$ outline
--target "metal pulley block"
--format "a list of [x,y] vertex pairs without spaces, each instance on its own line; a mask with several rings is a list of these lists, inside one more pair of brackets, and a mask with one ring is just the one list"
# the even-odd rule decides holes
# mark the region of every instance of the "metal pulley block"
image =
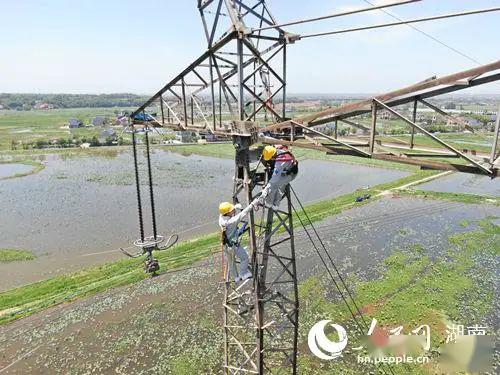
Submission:
[[145,261],[145,272],[150,274],[155,275],[157,271],[159,271],[160,268],[158,260],[155,258],[150,258]]

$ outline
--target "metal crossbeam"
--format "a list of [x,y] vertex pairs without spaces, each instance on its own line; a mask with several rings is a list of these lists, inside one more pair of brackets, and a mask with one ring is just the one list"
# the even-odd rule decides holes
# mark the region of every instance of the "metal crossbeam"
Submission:
[[487,174],[492,174],[492,171],[480,164],[476,161],[464,154],[455,148],[434,135],[419,125],[413,122],[402,115],[390,107],[386,105],[377,99],[373,99],[375,106],[378,104],[407,123],[421,131],[421,132],[434,140],[439,143],[443,146],[457,155],[465,159],[478,168]]

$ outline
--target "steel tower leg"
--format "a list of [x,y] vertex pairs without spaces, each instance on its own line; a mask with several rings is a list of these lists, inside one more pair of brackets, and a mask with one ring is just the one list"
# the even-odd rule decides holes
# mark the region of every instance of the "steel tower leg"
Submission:
[[263,349],[259,365],[259,373],[289,373],[296,374],[299,306],[297,280],[292,210],[289,187],[287,186],[283,199],[280,210],[268,209],[265,225],[265,234],[262,240],[262,247],[258,249],[259,258],[258,287],[258,301],[260,306],[261,318],[259,329],[259,341]]
[[[258,326],[255,309],[257,305],[254,278],[237,284],[233,281],[236,275],[231,275],[226,266],[225,278],[224,315],[223,319],[224,327],[224,374],[235,374],[258,373],[258,351],[255,340]],[[252,173],[250,169],[251,156],[249,148],[251,144],[251,136],[233,136],[236,151],[235,164],[235,179],[232,198],[236,201],[240,197],[248,204],[253,200],[252,192],[255,185],[252,181]],[[256,228],[253,211],[248,217],[249,236],[247,249],[254,268],[253,254],[256,254]]]
[[[232,281],[235,275],[225,274],[224,319],[224,374],[253,373],[262,374],[283,373],[296,374],[297,343],[298,335],[298,313],[299,309],[292,212],[289,189],[287,186],[281,204],[282,209],[259,211],[255,218],[253,212],[249,216],[249,229],[248,250],[252,265],[253,279],[237,284]],[[265,173],[254,170],[261,151],[250,150],[253,137],[249,135],[234,135],[233,140],[236,149],[234,197],[243,197],[247,204],[251,202],[266,182]],[[239,123],[244,127],[249,123]]]

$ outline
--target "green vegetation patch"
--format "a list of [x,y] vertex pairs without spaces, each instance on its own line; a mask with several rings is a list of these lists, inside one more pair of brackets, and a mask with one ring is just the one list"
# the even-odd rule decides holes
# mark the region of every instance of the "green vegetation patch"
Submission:
[[[428,354],[431,358],[431,366],[425,367],[416,365],[402,364],[391,367],[396,374],[419,373],[426,374],[435,372],[437,350],[446,338],[446,325],[449,321],[467,325],[484,321],[485,316],[492,311],[494,298],[493,283],[496,271],[493,267],[484,267],[490,258],[500,255],[500,226],[495,225],[488,219],[480,222],[476,230],[449,236],[450,248],[435,259],[431,259],[428,252],[420,245],[410,247],[396,252],[379,265],[380,277],[374,280],[356,282],[354,297],[368,324],[372,318],[376,318],[378,327],[390,329],[403,325],[405,334],[423,324],[428,324],[431,328],[431,350]],[[331,319],[349,329],[349,347],[362,346],[349,311],[343,302],[335,301],[328,297],[333,292],[331,282],[325,278],[311,277],[299,286],[302,310],[301,314],[302,324],[301,340],[306,342],[308,329],[320,319]],[[356,358],[357,353],[346,351],[343,359],[339,362],[321,363],[309,354],[300,359],[301,373],[328,374],[343,367],[356,369],[354,373],[368,373],[359,367]],[[493,333],[494,327],[488,327],[489,334]]]
[[1,161],[0,164],[23,164],[33,166],[33,169],[27,172],[21,173],[17,173],[11,176],[0,178],[0,180],[22,177],[30,175],[35,174],[41,171],[45,168],[45,165],[41,162],[23,158],[21,159],[17,159],[17,158],[11,161],[4,161],[6,162]]
[[442,192],[423,190],[403,189],[398,191],[399,192],[404,195],[414,197],[420,197],[432,199],[446,200],[464,203],[473,204],[479,204],[488,203],[496,205],[500,205],[500,200],[495,198],[484,196],[472,194],[458,193],[446,192]]
[[5,263],[17,261],[27,261],[31,260],[36,259],[36,257],[32,252],[27,250],[11,249],[1,249],[0,247],[0,261],[1,263]]
[[[350,155],[331,155],[327,154],[323,151],[306,149],[295,147],[293,150],[295,156],[300,160],[319,160],[332,161],[353,164],[357,164],[408,171],[417,171],[418,167],[410,165],[375,159],[359,157]],[[198,155],[222,158],[233,159],[235,153],[233,143],[219,143],[215,144],[182,145],[162,146],[160,148],[185,155],[198,154]]]

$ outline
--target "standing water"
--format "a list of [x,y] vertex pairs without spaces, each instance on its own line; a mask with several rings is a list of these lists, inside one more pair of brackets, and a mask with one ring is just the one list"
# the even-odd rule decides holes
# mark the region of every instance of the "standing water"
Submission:
[[34,168],[33,166],[25,164],[17,163],[2,163],[4,164],[0,164],[0,179],[14,177],[19,174],[25,174],[31,172]]
[[[100,262],[122,256],[113,249],[130,246],[138,237],[138,222],[135,181],[132,152],[123,152],[112,158],[97,156],[87,157],[81,156],[64,159],[56,155],[46,155],[46,167],[42,172],[22,178],[0,181],[0,206],[2,210],[0,217],[0,248],[22,248],[30,250],[42,258],[19,267],[35,267],[36,262],[43,262],[33,270],[34,277],[49,268],[60,267],[63,263],[66,270]],[[234,169],[234,160],[223,159],[194,155],[186,156],[162,150],[154,150],[152,160],[158,233],[165,235],[178,232],[181,240],[217,230],[218,203],[231,199]],[[299,175],[293,183],[295,190],[304,203],[334,197],[368,186],[382,183],[406,176],[407,172],[324,161],[301,161]],[[149,196],[145,155],[139,153],[142,199],[146,209],[144,215],[146,235],[151,235],[151,216],[149,210]],[[47,267],[48,258],[52,265]]]

